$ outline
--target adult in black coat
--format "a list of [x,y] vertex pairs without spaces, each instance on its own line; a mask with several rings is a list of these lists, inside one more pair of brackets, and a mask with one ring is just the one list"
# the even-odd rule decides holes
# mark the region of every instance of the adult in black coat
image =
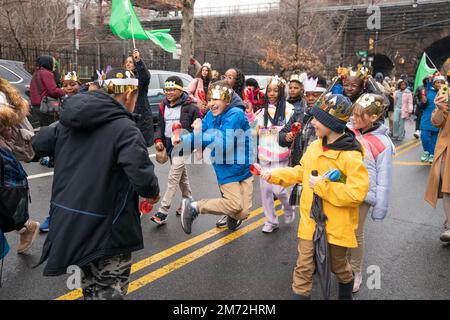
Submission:
[[[55,166],[50,209],[50,230],[44,245],[40,264],[48,260],[43,274],[47,276],[56,276],[65,274],[68,266],[73,265],[84,267],[111,257],[127,254],[131,257],[131,252],[143,249],[143,239],[140,221],[139,204],[139,196],[150,199],[159,195],[158,181],[143,138],[134,121],[134,116],[131,112],[137,97],[137,80],[135,90],[110,95],[102,91],[93,91],[72,96],[64,102],[64,109],[58,122],[43,130],[33,138],[32,144],[37,156],[55,156]],[[116,90],[115,86],[110,86],[108,90]],[[111,74],[118,74],[116,70],[111,70]]]
[[134,113],[140,116],[136,122],[138,127],[142,133],[148,147],[153,146],[154,136],[154,125],[151,108],[148,99],[148,92],[151,75],[142,59],[138,49],[134,49],[132,54],[126,59],[124,67],[135,74],[139,81],[139,87],[138,96],[135,108]]

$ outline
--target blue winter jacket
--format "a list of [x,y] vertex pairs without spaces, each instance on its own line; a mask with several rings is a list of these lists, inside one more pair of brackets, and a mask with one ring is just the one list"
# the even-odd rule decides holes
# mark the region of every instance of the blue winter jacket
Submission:
[[427,103],[424,107],[420,123],[420,130],[424,130],[438,132],[440,128],[436,128],[431,122],[431,118],[432,114],[436,107],[434,101],[438,92],[434,87],[433,87],[431,82],[427,82],[426,89]]
[[196,135],[192,133],[181,136],[183,148],[188,144],[192,148],[211,148],[211,161],[220,185],[235,182],[240,182],[252,176],[248,168],[254,159],[254,153],[251,128],[244,112],[244,105],[241,99],[236,95],[234,95],[231,103],[220,116],[214,117],[211,111],[206,114],[202,121],[202,130],[201,134]]

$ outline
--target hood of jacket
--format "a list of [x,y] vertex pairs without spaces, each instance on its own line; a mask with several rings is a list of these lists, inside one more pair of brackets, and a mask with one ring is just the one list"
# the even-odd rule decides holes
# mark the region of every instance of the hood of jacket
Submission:
[[80,93],[66,99],[63,104],[63,110],[60,117],[60,121],[64,126],[76,129],[83,130],[95,128],[118,118],[129,118],[133,120],[136,120],[132,114],[126,110],[124,106],[119,103],[106,93],[101,91],[90,91],[92,92]]
[[347,128],[346,127],[345,133],[338,139],[331,144],[327,144],[327,139],[325,136],[322,140],[322,143],[323,147],[329,149],[333,150],[346,151],[358,151],[362,153],[363,151],[361,144],[360,144],[356,138],[355,134]]
[[233,92],[232,100],[231,100],[230,104],[225,111],[225,112],[229,109],[236,107],[237,107],[245,111],[245,108],[243,100],[240,97],[237,93]]
[[54,63],[53,58],[50,56],[40,56],[37,60],[37,65],[40,67],[42,67],[52,72],[53,71]]

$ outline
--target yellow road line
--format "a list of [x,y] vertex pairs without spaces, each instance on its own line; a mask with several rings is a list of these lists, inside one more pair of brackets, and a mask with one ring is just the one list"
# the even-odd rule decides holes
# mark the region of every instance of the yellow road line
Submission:
[[393,163],[396,165],[414,166],[431,166],[431,164],[427,162],[426,163],[420,162],[408,162],[394,161]]
[[407,147],[396,153],[395,157],[397,157],[406,152],[420,145],[421,144],[420,141],[417,142]]
[[407,142],[400,145],[396,147],[396,151],[400,151],[401,149],[406,148],[406,147],[418,142],[418,140],[411,140]]
[[[131,274],[160,261],[184,250],[227,230],[227,228],[214,228],[195,237],[183,242],[173,246],[163,251],[141,260],[137,262],[132,265]],[[82,297],[82,290],[78,289],[70,292],[55,299],[58,300],[74,300],[78,299]],[[259,215],[263,212],[263,208],[258,208],[251,212],[247,221],[252,218]],[[276,206],[280,204],[279,200],[275,201]]]
[[[130,283],[128,290],[128,294],[129,294],[174,271],[179,269],[188,264],[221,247],[237,239],[263,225],[264,225],[266,218],[262,218],[246,226],[243,228],[231,233],[224,237],[193,252],[154,271]],[[278,210],[277,214],[282,216],[283,210]]]

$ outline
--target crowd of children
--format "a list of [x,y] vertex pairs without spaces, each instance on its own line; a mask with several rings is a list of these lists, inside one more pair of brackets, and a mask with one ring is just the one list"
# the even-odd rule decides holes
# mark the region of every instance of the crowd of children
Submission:
[[[339,283],[338,299],[352,299],[352,294],[359,291],[363,279],[362,265],[364,254],[364,225],[369,211],[373,221],[382,221],[387,214],[392,181],[392,157],[396,150],[391,139],[402,140],[405,135],[405,121],[413,114],[413,96],[405,80],[399,81],[392,97],[392,123],[389,128],[384,125],[384,117],[389,105],[387,94],[389,88],[378,82],[380,77],[372,78],[368,69],[360,66],[357,70],[342,68],[330,84],[321,75],[310,73],[292,73],[288,82],[277,76],[271,77],[264,93],[255,79],[246,79],[240,69],[230,68],[219,81],[208,63],[198,66],[197,75],[185,92],[180,77],[169,77],[164,84],[165,99],[161,102],[157,121],[149,125],[148,102],[138,100],[147,87],[150,77],[137,49],[127,59],[123,70],[110,79],[110,85],[117,86],[117,100],[129,111],[121,110],[125,118],[131,117],[131,112],[139,114],[138,125],[144,139],[138,141],[138,147],[155,144],[158,163],[171,162],[166,191],[158,210],[150,219],[159,225],[165,225],[178,185],[182,193],[182,204],[175,210],[181,217],[182,230],[190,235],[195,220],[202,214],[225,215],[216,225],[235,231],[248,216],[252,205],[254,175],[259,175],[262,206],[266,219],[262,232],[269,234],[279,228],[279,218],[275,211],[275,199],[280,199],[284,213],[284,223],[291,224],[295,219],[296,207],[301,212],[298,233],[298,258],[293,274],[293,299],[310,300],[315,270],[323,280],[329,279],[329,271],[334,273]],[[424,92],[420,97],[424,106],[420,123],[421,139],[424,146],[422,161],[433,163],[426,199],[435,207],[437,198],[443,193],[447,222],[441,240],[450,242],[450,207],[448,178],[448,101],[435,100],[439,87],[445,84],[445,79],[436,75],[424,83]],[[49,77],[52,59],[40,59],[40,67],[33,80],[34,106],[48,94],[62,99],[61,108],[50,116],[57,120],[65,105],[71,106],[76,99],[71,98],[80,92],[110,90],[105,84],[106,74],[100,72],[98,81],[82,87],[76,72],[70,72],[62,77],[62,89],[54,89],[54,80]],[[201,152],[207,148],[211,149],[210,155],[221,194],[221,198],[196,200],[190,185],[186,163],[193,152]],[[23,252],[31,246],[39,224],[25,219],[16,229],[22,232],[19,252]],[[326,260],[330,268],[324,268],[316,259],[319,238],[325,244]],[[11,97],[1,95],[0,100],[0,112],[14,108]],[[0,117],[0,145],[7,135],[8,122]],[[42,231],[49,231],[50,216],[40,227]],[[41,117],[42,128],[48,125],[49,117]],[[319,223],[317,214],[327,221]],[[339,175],[335,180],[330,172]],[[24,120],[22,116],[13,126]],[[145,190],[147,195],[156,193]],[[110,100],[112,110],[115,102]]]

